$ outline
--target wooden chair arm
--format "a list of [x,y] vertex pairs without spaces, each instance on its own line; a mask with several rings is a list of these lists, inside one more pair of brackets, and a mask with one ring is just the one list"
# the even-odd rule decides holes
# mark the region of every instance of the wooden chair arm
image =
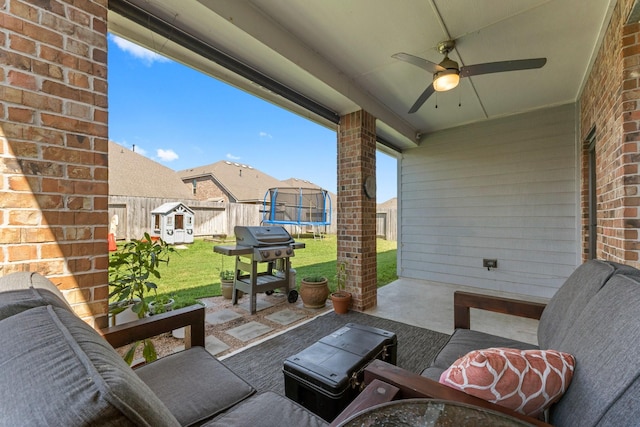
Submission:
[[205,308],[200,305],[192,305],[192,306],[170,311],[134,321],[102,329],[97,331],[115,348],[120,347],[130,343],[155,336],[181,327],[185,327],[185,348],[189,348],[193,346],[205,346],[205,332],[204,328],[205,320]]
[[365,384],[369,384],[377,379],[400,389],[397,397],[401,399],[414,398],[429,398],[453,401],[484,408],[503,413],[516,418],[521,419],[533,425],[538,426],[551,427],[550,424],[541,421],[515,412],[510,409],[492,403],[441,384],[428,378],[376,359],[369,364],[365,369],[364,374],[364,380]]
[[470,329],[470,308],[475,308],[500,313],[539,320],[546,305],[546,304],[528,301],[472,293],[460,291],[454,292],[454,328]]

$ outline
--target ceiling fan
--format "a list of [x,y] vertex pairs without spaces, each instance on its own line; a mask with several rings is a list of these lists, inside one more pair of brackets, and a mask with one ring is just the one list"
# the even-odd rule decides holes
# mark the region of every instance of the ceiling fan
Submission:
[[547,58],[537,58],[486,63],[478,64],[467,66],[459,67],[457,62],[449,59],[448,55],[455,47],[455,40],[449,40],[438,43],[437,50],[444,55],[444,59],[438,64],[432,62],[422,58],[402,52],[392,55],[392,57],[409,63],[419,67],[433,74],[433,84],[429,85],[416,101],[409,111],[410,114],[416,112],[435,91],[447,91],[455,88],[458,84],[460,78],[493,73],[541,68],[546,64]]

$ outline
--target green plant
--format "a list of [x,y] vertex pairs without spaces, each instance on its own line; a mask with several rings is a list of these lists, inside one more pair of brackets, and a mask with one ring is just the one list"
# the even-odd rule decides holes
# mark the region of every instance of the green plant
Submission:
[[175,304],[175,299],[171,296],[164,294],[160,295],[157,295],[153,300],[149,302],[148,307],[149,305],[149,311],[151,315],[160,314],[172,309]]
[[303,281],[310,283],[320,283],[327,280],[328,279],[324,276],[320,275],[311,275],[306,277],[305,278],[304,276]]
[[333,294],[339,294],[346,293],[346,277],[347,279],[346,270],[346,262],[340,262],[337,267],[336,280],[336,290]]
[[176,295],[175,299],[174,310],[194,305],[205,305],[200,301],[190,297],[182,298]]
[[[110,289],[109,298],[116,303],[111,311],[113,315],[121,312],[131,305],[133,312],[137,314],[138,318],[144,318],[149,311],[148,303],[145,298],[147,293],[152,292],[157,297],[157,285],[155,280],[160,278],[159,265],[169,263],[169,255],[176,250],[161,239],[153,241],[147,232],[142,240],[135,239],[126,243],[117,251],[110,256],[109,265],[109,281]],[[155,349],[150,339],[144,340],[143,356],[147,362],[155,360],[157,356]],[[134,353],[140,342],[135,342],[125,355],[125,361],[131,365]]]
[[229,281],[233,281],[235,277],[235,272],[232,270],[222,270],[220,273],[220,279],[222,280]]
[[139,318],[143,318],[148,312],[148,304],[145,299],[147,292],[152,292],[157,295],[157,285],[155,280],[161,277],[159,267],[161,263],[169,264],[169,254],[176,250],[161,239],[152,241],[148,233],[144,233],[144,239],[138,240],[134,239],[126,243],[117,251],[111,255],[109,262],[109,279],[110,291],[109,298],[121,304],[113,310],[113,314],[123,311],[125,304],[133,304],[132,310],[137,314]]

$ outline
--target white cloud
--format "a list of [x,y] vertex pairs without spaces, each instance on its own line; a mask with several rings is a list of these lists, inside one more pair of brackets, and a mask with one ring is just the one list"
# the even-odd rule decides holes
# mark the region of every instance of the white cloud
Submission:
[[238,160],[242,157],[232,155],[231,153],[227,153],[226,157],[231,160]]
[[147,151],[141,147],[134,144],[133,144],[131,148],[133,151],[141,155],[146,156],[147,156]]
[[124,39],[114,35],[110,34],[111,40],[123,51],[128,53],[138,59],[142,60],[146,65],[150,66],[154,62],[166,62],[170,60],[162,56],[143,47]]
[[259,135],[261,138],[265,138],[272,139],[273,138],[271,134],[267,133],[268,132],[261,131],[259,134]]
[[157,152],[157,156],[161,161],[170,162],[178,159],[179,157],[177,153],[176,153],[171,149],[166,150],[162,149],[158,149]]

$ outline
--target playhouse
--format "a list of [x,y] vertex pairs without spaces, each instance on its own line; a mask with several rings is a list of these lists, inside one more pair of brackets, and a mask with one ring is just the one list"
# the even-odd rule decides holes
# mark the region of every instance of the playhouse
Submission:
[[153,238],[158,237],[170,244],[192,243],[194,240],[194,211],[182,203],[176,202],[163,204],[151,212],[151,231],[150,236]]

